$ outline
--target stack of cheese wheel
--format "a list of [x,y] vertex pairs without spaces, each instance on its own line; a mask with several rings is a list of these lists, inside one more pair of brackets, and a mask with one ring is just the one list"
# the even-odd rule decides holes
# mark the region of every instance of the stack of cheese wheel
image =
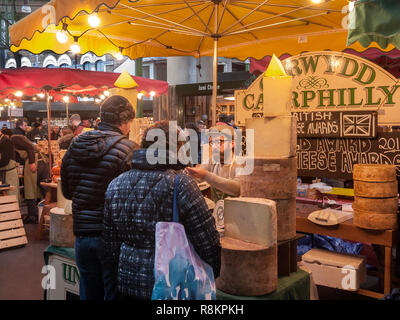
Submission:
[[274,201],[265,199],[253,198],[228,198],[224,200],[224,218],[225,226],[224,235],[221,239],[222,250],[220,275],[215,282],[218,289],[229,294],[243,296],[257,296],[267,294],[276,290],[278,281],[277,258],[277,222],[276,205]]
[[393,165],[367,164],[355,164],[353,173],[354,187],[354,201],[353,205],[354,215],[354,224],[361,228],[379,230],[391,229],[393,230],[397,229],[398,209],[398,186],[396,176],[396,167]]
[[288,240],[293,239],[296,235],[296,206],[297,184],[297,160],[296,155],[297,133],[296,129],[297,123],[296,118],[290,115],[284,115],[275,117],[246,119],[246,129],[254,130],[254,158],[244,160],[252,160],[254,164],[254,169],[250,174],[240,175],[241,193],[241,197],[253,197],[270,199],[275,201],[277,206],[278,232],[278,241]]

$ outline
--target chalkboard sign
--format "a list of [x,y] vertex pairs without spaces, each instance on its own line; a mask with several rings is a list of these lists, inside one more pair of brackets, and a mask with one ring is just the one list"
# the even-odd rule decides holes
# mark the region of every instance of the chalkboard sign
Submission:
[[385,133],[378,133],[376,139],[345,138],[298,138],[297,145],[298,171],[298,176],[305,176],[335,178],[352,179],[353,175],[353,165],[358,163],[381,164],[391,164],[397,166],[397,174],[400,178],[400,132],[390,132]]
[[377,130],[377,112],[371,111],[358,112],[356,111],[345,111],[341,112],[329,111],[323,111],[319,112],[293,112],[293,114],[297,119],[297,136],[301,137],[352,138],[375,138]]

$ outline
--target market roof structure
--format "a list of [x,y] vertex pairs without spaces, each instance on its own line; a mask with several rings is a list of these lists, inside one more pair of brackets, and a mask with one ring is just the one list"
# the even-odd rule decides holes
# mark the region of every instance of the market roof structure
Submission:
[[[274,53],[278,56],[287,53],[294,55],[304,51],[327,50],[342,51],[346,46],[348,0],[261,0],[253,1],[231,0],[92,0],[88,1],[74,0],[52,0],[47,4],[10,27],[11,51],[27,50],[33,53],[39,53],[45,50],[51,50],[57,53],[63,53],[70,50],[76,53],[92,52],[100,56],[108,53],[120,58],[124,55],[134,59],[141,57],[176,56],[214,56],[213,71],[214,75],[212,119],[215,123],[217,76],[217,57],[221,56],[243,60],[249,57],[261,58],[268,54]],[[361,46],[354,45],[356,50]]]

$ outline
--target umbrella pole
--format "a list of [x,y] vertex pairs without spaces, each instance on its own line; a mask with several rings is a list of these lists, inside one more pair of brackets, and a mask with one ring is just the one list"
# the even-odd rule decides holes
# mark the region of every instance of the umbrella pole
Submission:
[[47,113],[48,131],[48,151],[49,165],[49,169],[50,179],[52,176],[52,172],[51,149],[51,125],[50,121],[51,117],[51,107],[50,96],[48,92],[46,94]]
[[215,126],[216,122],[216,117],[217,95],[217,85],[218,63],[218,39],[217,35],[218,27],[218,2],[216,2],[215,5],[215,25],[214,30],[215,28],[214,43],[213,65],[213,80],[212,101],[212,126]]
[[215,126],[216,122],[216,115],[217,97],[217,81],[218,63],[217,65],[218,57],[217,51],[218,45],[218,41],[215,37],[214,42],[214,49],[213,68],[213,82],[212,101],[212,126]]
[[68,128],[69,120],[69,102],[66,102],[66,125]]

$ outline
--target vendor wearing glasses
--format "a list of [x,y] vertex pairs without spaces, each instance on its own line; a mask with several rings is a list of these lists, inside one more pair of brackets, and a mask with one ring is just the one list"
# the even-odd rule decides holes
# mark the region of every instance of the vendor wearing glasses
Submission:
[[213,192],[213,200],[215,201],[224,199],[227,196],[240,196],[240,183],[236,174],[236,169],[239,167],[234,158],[235,137],[233,128],[225,124],[220,124],[210,128],[208,133],[210,143],[208,153],[206,148],[203,147],[202,154],[210,154],[207,160],[203,157],[202,165],[195,167],[186,167],[185,172],[195,178],[206,182],[211,185]]

